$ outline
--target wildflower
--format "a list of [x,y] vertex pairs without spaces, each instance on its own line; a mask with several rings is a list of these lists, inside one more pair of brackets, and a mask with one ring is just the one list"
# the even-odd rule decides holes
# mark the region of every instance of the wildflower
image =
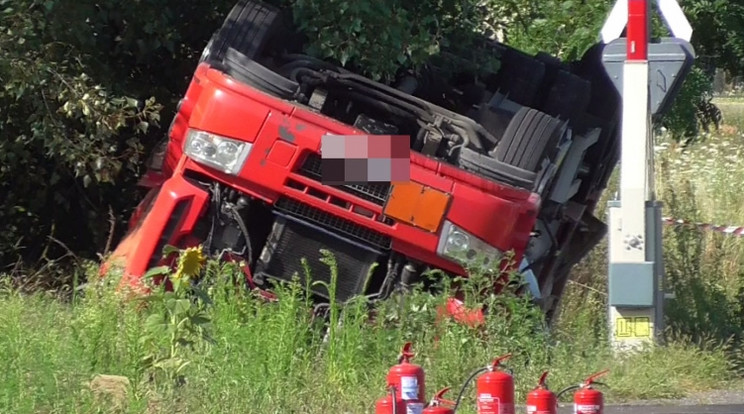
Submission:
[[202,246],[200,245],[197,247],[190,247],[183,250],[179,256],[177,268],[175,273],[172,279],[179,280],[183,277],[192,278],[198,275],[201,271],[206,258],[203,254]]

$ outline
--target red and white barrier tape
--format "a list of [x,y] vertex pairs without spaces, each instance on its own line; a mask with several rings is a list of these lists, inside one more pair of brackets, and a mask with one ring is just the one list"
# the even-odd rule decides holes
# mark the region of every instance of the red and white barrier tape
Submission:
[[668,217],[661,218],[663,223],[668,225],[694,227],[703,230],[713,231],[730,235],[740,236],[744,236],[744,226],[728,226],[705,223],[694,222],[686,220],[676,219]]

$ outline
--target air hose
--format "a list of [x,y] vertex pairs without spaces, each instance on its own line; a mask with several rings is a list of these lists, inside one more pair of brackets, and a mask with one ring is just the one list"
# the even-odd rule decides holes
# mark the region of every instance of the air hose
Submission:
[[460,404],[462,398],[467,387],[474,377],[489,370],[489,367],[483,367],[474,371],[468,378],[464,383],[459,393],[454,406],[454,411],[456,411]]

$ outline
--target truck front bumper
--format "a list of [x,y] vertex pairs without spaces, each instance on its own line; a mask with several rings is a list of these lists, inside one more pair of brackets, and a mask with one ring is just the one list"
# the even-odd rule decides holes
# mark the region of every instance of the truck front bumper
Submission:
[[162,257],[162,250],[167,245],[182,247],[188,243],[188,238],[192,235],[199,220],[206,211],[209,203],[209,192],[179,174],[175,174],[158,186],[151,188],[147,195],[138,206],[131,218],[129,225],[129,231],[102,267],[102,272],[118,269],[122,270],[123,283],[136,287],[147,270],[160,264]]

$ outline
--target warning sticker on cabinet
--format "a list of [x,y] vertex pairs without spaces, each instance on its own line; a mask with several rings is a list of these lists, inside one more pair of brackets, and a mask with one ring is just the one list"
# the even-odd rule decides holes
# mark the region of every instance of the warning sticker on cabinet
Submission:
[[617,317],[615,320],[615,339],[650,338],[652,331],[652,325],[649,317]]

